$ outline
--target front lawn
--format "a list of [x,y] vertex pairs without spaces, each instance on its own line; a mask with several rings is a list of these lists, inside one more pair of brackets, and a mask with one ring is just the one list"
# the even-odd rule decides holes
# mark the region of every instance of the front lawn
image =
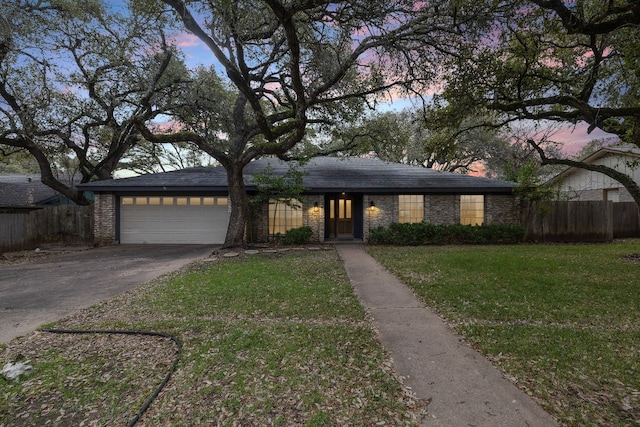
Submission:
[[421,296],[426,304],[445,318],[460,335],[486,355],[522,388],[532,394],[545,409],[569,426],[620,426],[640,424],[640,242],[634,240],[609,244],[584,245],[446,246],[409,247],[370,247],[369,252]]
[[[414,425],[416,406],[392,371],[388,356],[381,348],[349,283],[336,251],[296,251],[281,255],[255,255],[199,264],[85,311],[54,326],[63,328],[149,330],[171,333],[183,342],[183,352],[176,371],[167,385],[140,420],[139,426],[194,425]],[[111,335],[62,335],[38,332],[14,341],[0,352],[0,362],[28,360],[35,370],[15,383],[0,377],[0,426],[41,425],[127,425],[170,368],[176,353],[176,346],[167,338]]]

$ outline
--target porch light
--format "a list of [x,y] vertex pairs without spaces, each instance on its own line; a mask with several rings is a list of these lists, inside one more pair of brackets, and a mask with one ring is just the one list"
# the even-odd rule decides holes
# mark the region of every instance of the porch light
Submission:
[[376,207],[375,203],[372,199],[370,203],[370,208],[372,208],[372,209]]
[[314,202],[313,210],[315,213],[319,212],[319,206],[317,201]]

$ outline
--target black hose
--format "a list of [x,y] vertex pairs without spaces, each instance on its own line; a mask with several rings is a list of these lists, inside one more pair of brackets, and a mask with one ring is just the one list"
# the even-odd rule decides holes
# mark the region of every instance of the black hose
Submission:
[[132,335],[157,336],[167,338],[173,341],[178,346],[178,351],[173,364],[170,370],[163,380],[156,389],[154,393],[148,398],[140,410],[128,424],[128,427],[134,426],[156,398],[167,383],[176,369],[182,353],[182,344],[178,338],[169,334],[151,331],[129,330],[82,330],[60,329],[42,329],[46,332],[61,334],[109,334]]

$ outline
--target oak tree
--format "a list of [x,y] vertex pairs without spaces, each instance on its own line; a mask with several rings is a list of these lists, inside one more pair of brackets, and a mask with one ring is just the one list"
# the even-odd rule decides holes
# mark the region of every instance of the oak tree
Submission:
[[[491,24],[483,28],[484,35],[471,41],[463,51],[446,65],[451,69],[439,105],[455,113],[489,111],[499,114],[492,126],[522,121],[576,125],[584,123],[590,131],[597,129],[616,135],[623,141],[640,147],[640,23],[640,4],[634,0],[581,0],[569,2],[560,0],[509,0],[495,3],[494,19]],[[604,166],[589,164],[548,153],[537,139],[531,137],[528,142],[538,154],[543,164],[572,166],[602,173],[617,180],[629,191],[636,202],[640,206],[640,186],[628,175]]]
[[400,112],[390,112],[376,113],[354,125],[341,131],[337,138],[354,147],[346,153],[353,155],[374,155],[382,160],[425,167],[449,172],[468,173],[486,169],[489,164],[497,166],[496,159],[501,158],[509,147],[507,138],[498,131],[480,126],[476,128],[464,122],[461,127],[451,127],[425,115],[419,110],[407,110]]
[[[169,6],[186,30],[198,37],[210,51],[222,71],[219,76],[230,84],[234,93],[231,108],[231,129],[224,134],[207,132],[204,124],[190,123],[184,131],[164,134],[141,129],[147,139],[157,142],[189,141],[196,144],[223,165],[228,175],[231,214],[226,244],[242,243],[248,207],[242,174],[244,167],[253,159],[270,155],[285,157],[303,140],[309,126],[324,127],[351,120],[361,115],[367,103],[375,103],[375,95],[397,91],[408,93],[423,93],[437,73],[440,55],[456,50],[454,34],[461,33],[461,26],[481,13],[479,8],[456,9],[447,1],[372,0],[326,1],[244,0],[236,1],[220,0],[198,1],[164,0],[159,3]],[[146,7],[155,7],[147,0]]]
[[[162,30],[164,25],[156,16],[112,8],[97,0],[78,2],[59,0],[42,1],[7,0],[0,3],[0,98],[0,146],[7,148],[4,152],[18,151],[27,152],[37,161],[43,183],[79,204],[88,204],[87,200],[68,178],[69,174],[79,174],[80,182],[111,178],[121,159],[139,140],[134,119],[141,115],[152,117],[162,113],[172,101],[172,92],[177,82],[182,81],[185,70],[165,42]],[[70,170],[64,165],[73,165],[76,170]]]

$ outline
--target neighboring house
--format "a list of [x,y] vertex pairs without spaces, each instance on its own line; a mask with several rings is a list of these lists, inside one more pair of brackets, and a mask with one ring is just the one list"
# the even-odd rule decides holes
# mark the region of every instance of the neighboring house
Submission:
[[[265,241],[271,235],[302,226],[310,226],[314,232],[313,240],[319,242],[336,239],[366,240],[370,229],[396,222],[429,222],[439,224],[472,224],[517,223],[519,219],[517,200],[512,191],[515,184],[508,182],[380,161],[368,158],[315,158],[298,168],[305,173],[303,183],[305,190],[298,210],[279,203],[276,211],[272,205],[252,217],[247,235],[253,241]],[[95,237],[98,244],[131,243],[181,243],[218,244],[224,242],[229,219],[229,209],[226,172],[222,167],[209,168],[194,168],[84,184],[79,187],[95,193]],[[245,169],[245,185],[248,193],[256,192],[251,176],[269,165],[275,173],[284,174],[289,168],[288,164],[280,160],[268,158],[251,162]]]
[[72,204],[67,198],[44,184],[41,181],[40,175],[34,174],[32,175],[0,175],[0,211],[7,213],[20,212],[27,212],[31,210],[40,209],[48,206],[52,206]]
[[[633,199],[627,190],[617,181],[601,173],[572,167],[565,170],[550,180],[551,183],[557,183],[560,192],[572,199],[580,201],[599,200],[607,200],[615,202],[633,202]],[[635,182],[640,183],[640,148],[630,145],[622,145],[624,146],[606,147],[599,150],[581,160],[586,163],[606,166],[633,177]]]

